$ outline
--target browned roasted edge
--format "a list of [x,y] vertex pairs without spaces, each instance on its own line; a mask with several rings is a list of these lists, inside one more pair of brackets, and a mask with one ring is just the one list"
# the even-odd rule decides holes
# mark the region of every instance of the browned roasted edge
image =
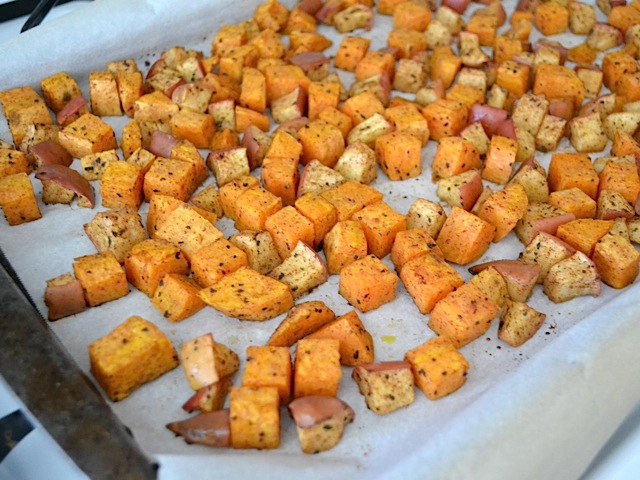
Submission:
[[0,251],[0,372],[6,381],[53,438],[84,473],[92,479],[156,479],[158,466],[146,458],[130,434],[104,401],[93,385],[69,356],[53,334],[16,277],[4,254]]

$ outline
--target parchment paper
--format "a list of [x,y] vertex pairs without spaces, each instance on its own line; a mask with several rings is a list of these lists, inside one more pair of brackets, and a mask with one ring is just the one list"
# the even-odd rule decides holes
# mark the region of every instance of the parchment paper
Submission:
[[[145,452],[159,462],[161,479],[198,478],[214,475],[224,478],[339,478],[526,479],[578,477],[640,397],[639,324],[635,306],[640,291],[637,283],[622,292],[605,287],[598,298],[584,297],[558,306],[547,300],[538,286],[528,304],[548,315],[539,333],[521,348],[512,348],[497,338],[497,319],[485,336],[460,349],[471,365],[467,383],[459,391],[434,403],[418,391],[412,406],[382,417],[369,411],[350,376],[352,370],[344,368],[339,396],[356,410],[356,421],[347,427],[343,440],[334,450],[313,456],[301,454],[293,425],[283,409],[281,447],[274,451],[239,451],[187,445],[164,427],[167,422],[188,417],[180,407],[192,393],[180,368],[145,386],[111,407],[131,430]],[[4,63],[0,71],[0,90],[28,84],[37,88],[40,79],[64,69],[79,81],[88,99],[88,71],[105,69],[107,61],[134,57],[144,72],[162,50],[177,44],[203,51],[208,57],[213,36],[221,25],[245,20],[252,15],[258,1],[233,2],[194,0],[187,3],[171,1],[98,0],[70,14],[42,26],[0,46]],[[49,325],[84,371],[89,372],[87,346],[135,313],[153,321],[168,335],[178,350],[183,342],[209,331],[243,358],[247,345],[263,345],[282,317],[265,322],[242,322],[224,316],[209,308],[178,324],[170,324],[150,303],[147,297],[133,289],[128,296]],[[93,211],[73,206],[40,204],[44,219],[17,227],[10,227],[0,218],[0,245],[46,317],[43,297],[46,280],[71,270],[73,258],[96,252],[82,228],[102,206]],[[406,351],[435,336],[400,283],[395,301],[369,313],[359,315],[374,338],[377,361],[401,359]],[[385,201],[404,214],[417,197],[437,200],[429,166],[435,150],[434,141],[423,151],[423,173],[420,178],[390,183],[381,172],[373,185],[385,194]],[[340,316],[353,308],[337,293],[337,276],[332,276],[328,282],[298,301],[321,299]],[[516,258],[522,247],[513,234],[480,259]],[[356,32],[372,39],[372,49],[385,46],[389,17],[377,19],[373,32]],[[223,218],[218,225],[228,237],[234,231],[231,222]],[[119,136],[126,119],[109,118]],[[0,138],[11,141],[5,121],[1,123]],[[41,189],[39,181],[32,180],[38,196]],[[463,267],[458,269],[467,280],[470,276]],[[549,158],[536,156],[545,166]],[[560,149],[571,149],[565,139]],[[335,53],[339,40],[328,52]],[[504,4],[512,11],[513,1]]]

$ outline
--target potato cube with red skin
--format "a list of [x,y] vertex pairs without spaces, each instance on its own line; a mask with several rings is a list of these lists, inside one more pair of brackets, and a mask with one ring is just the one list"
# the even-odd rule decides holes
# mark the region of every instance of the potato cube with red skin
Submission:
[[371,148],[375,148],[375,141],[381,136],[393,132],[393,127],[389,121],[380,113],[375,113],[370,117],[356,125],[349,133],[347,137],[347,144],[350,145],[356,143],[363,143]]
[[561,303],[572,299],[578,296],[598,296],[601,292],[601,279],[597,269],[593,261],[581,251],[577,251],[576,253],[552,266],[547,275],[543,284],[543,290],[549,299],[555,303]]
[[555,236],[545,232],[539,232],[531,242],[526,246],[521,255],[522,260],[526,263],[532,265],[536,265],[540,267],[540,272],[538,278],[538,283],[542,284],[550,268],[556,263],[572,255],[575,251],[575,249]]
[[356,181],[366,184],[370,184],[377,176],[377,160],[375,151],[362,142],[355,142],[348,146],[338,160],[334,168],[338,172],[342,174],[345,179]]
[[454,207],[444,224],[437,238],[437,243],[443,253],[446,260],[461,265],[466,264],[478,259],[485,253],[492,241],[495,235],[496,227],[488,222],[458,207]]
[[406,229],[406,216],[401,214],[393,209],[383,200],[367,206],[352,216],[352,219],[360,222],[367,240],[368,252],[380,258],[385,257],[391,250],[397,233]]
[[248,346],[246,352],[246,363],[244,372],[242,378],[242,387],[276,387],[278,391],[281,404],[286,405],[290,400],[292,393],[292,383],[293,377],[292,372],[293,371],[289,348],[281,346]]
[[416,257],[431,251],[439,255],[443,255],[432,236],[423,228],[414,228],[398,232],[396,236],[390,253],[390,257],[395,267],[396,272],[400,272],[405,263]]
[[592,259],[603,282],[612,287],[618,289],[624,288],[634,282],[638,274],[638,263],[640,259],[640,255],[631,242],[619,234],[609,232],[602,237],[596,244],[593,250]]
[[119,401],[127,397],[138,387],[159,377],[179,365],[178,356],[169,338],[151,322],[137,316],[131,316],[108,334],[94,341],[88,348],[91,371],[109,399],[114,402]]
[[9,225],[17,225],[39,219],[42,217],[31,181],[27,173],[22,172],[0,178],[0,206]]
[[48,314],[47,319],[50,321],[55,321],[65,317],[79,313],[85,310],[87,306],[84,296],[81,283],[73,277],[72,273],[65,273],[47,281],[44,299],[48,309]]
[[152,299],[152,304],[160,311],[164,318],[172,322],[178,322],[193,315],[205,307],[205,303],[196,295],[200,288],[194,280],[182,274],[174,273],[167,273],[158,284]]
[[435,337],[406,353],[405,358],[411,365],[414,377],[415,383],[429,399],[436,400],[452,393],[458,389],[465,383],[469,367],[469,363],[457,349],[451,339],[444,337]]
[[91,307],[96,306],[123,297],[129,293],[129,288],[125,272],[114,255],[109,252],[104,254],[95,254],[83,256],[74,259],[73,268],[75,277],[81,283],[87,305]]
[[430,251],[422,255],[416,256],[405,263],[400,272],[400,278],[411,297],[421,313],[426,314],[432,311],[437,302],[464,283],[462,276],[437,253]]
[[428,324],[431,329],[439,335],[450,338],[458,349],[484,334],[501,308],[486,296],[478,287],[469,283],[465,283],[436,303],[430,314],[430,318]]
[[391,132],[377,138],[375,142],[375,150],[381,168],[390,180],[403,180],[421,175],[421,143],[419,139],[409,133],[397,132]]
[[339,347],[341,362],[342,365],[353,366],[365,363],[370,363],[374,361],[374,346],[372,336],[367,330],[355,311],[351,311],[344,315],[338,317],[322,326],[305,338],[311,339],[331,338],[339,340]]
[[368,408],[380,415],[390,413],[400,408],[410,405],[415,400],[414,381],[410,363],[404,361],[388,361],[356,365],[351,376],[358,385],[360,393],[364,396]]
[[424,228],[429,235],[435,239],[438,235],[447,217],[446,213],[440,204],[432,201],[421,198],[417,198],[411,205],[407,214],[407,229],[420,228]]
[[546,172],[543,168],[538,165],[523,163],[521,166],[511,178],[507,184],[508,187],[515,184],[519,184],[524,188],[529,202],[547,202],[549,197],[549,189]]
[[300,339],[297,344],[294,367],[294,398],[317,395],[336,397],[342,373],[340,362],[340,342],[336,339],[325,339]]
[[297,87],[295,90],[272,101],[270,107],[271,114],[275,122],[279,124],[284,124],[288,122],[300,119],[305,116],[307,103],[307,91],[301,87]]
[[62,129],[59,133],[59,142],[74,158],[82,158],[83,156],[108,150],[112,150],[118,147],[114,131],[112,127],[97,116],[92,114],[85,114],[73,122]]
[[275,213],[282,208],[282,202],[281,198],[274,195],[261,187],[257,187],[248,189],[237,198],[235,211],[236,215],[235,227],[239,230],[263,230],[268,217]]
[[366,257],[356,260],[341,270],[339,284],[339,293],[353,306],[363,313],[377,308],[395,299],[398,278],[379,258],[373,255],[367,255]]
[[550,234],[555,235],[559,226],[576,219],[574,213],[568,213],[561,209],[546,203],[541,203],[531,202],[527,207],[526,211],[516,226],[515,233],[523,244],[528,245],[531,241],[539,232],[543,231]]
[[147,238],[145,230],[139,213],[133,209],[116,209],[98,212],[91,221],[84,225],[85,232],[100,253],[111,252],[115,255],[119,262],[123,263],[126,256],[133,246]]
[[315,235],[313,223],[310,221],[295,208],[291,206],[287,206],[268,217],[265,223],[265,230],[269,232],[273,238],[281,258],[286,259],[297,245],[298,241],[302,241],[309,245],[314,245],[315,241]]
[[436,192],[439,199],[445,202],[452,207],[457,207],[462,208],[467,211],[472,211],[480,200],[483,193],[483,185],[480,171],[476,170],[469,170],[460,174],[445,178],[439,180]]
[[508,301],[504,310],[501,316],[498,333],[498,337],[510,345],[516,347],[520,346],[533,337],[545,321],[546,315],[521,302]]
[[164,240],[156,239],[147,239],[137,244],[130,250],[125,259],[126,279],[133,285],[148,296],[152,297],[162,278],[168,273],[189,274],[189,265],[179,248]]
[[577,152],[586,153],[603,151],[607,144],[608,140],[600,114],[596,112],[577,116],[571,119],[569,123],[569,138],[572,146]]
[[231,273],[240,268],[248,265],[247,255],[244,251],[234,245],[225,238],[220,238],[214,242],[198,250],[191,258],[191,270],[193,275],[193,279],[202,287],[210,286],[214,284],[227,274]]

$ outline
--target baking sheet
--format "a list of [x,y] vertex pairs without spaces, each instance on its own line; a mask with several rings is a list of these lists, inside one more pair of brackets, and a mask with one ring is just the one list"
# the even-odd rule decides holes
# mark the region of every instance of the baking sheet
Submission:
[[[640,397],[640,362],[636,362],[640,331],[634,306],[639,293],[637,284],[621,292],[604,286],[600,298],[582,298],[558,306],[549,302],[538,287],[528,304],[548,315],[545,324],[533,339],[516,350],[497,339],[497,320],[484,337],[460,349],[471,364],[467,384],[452,395],[433,403],[418,391],[412,406],[381,418],[368,410],[346,368],[338,395],[356,409],[356,421],[347,427],[343,440],[333,450],[314,456],[300,454],[294,427],[283,410],[281,446],[277,451],[238,451],[189,446],[163,427],[166,423],[188,416],[179,407],[192,394],[180,368],[137,390],[131,397],[111,407],[131,430],[143,450],[160,462],[160,478],[198,477],[212,469],[220,476],[277,478],[303,477],[312,478],[470,478],[577,478]],[[246,20],[259,2],[192,1],[179,7],[171,0],[144,1],[98,0],[62,18],[42,26],[0,46],[4,66],[0,74],[0,90],[27,84],[37,87],[40,79],[64,69],[79,81],[87,98],[88,71],[105,69],[107,61],[134,57],[144,71],[166,47],[181,45],[209,53],[210,40],[221,25]],[[208,308],[177,325],[166,321],[143,294],[133,290],[128,296],[49,325],[84,371],[89,369],[87,346],[135,313],[156,323],[170,338],[178,350],[183,342],[208,331],[243,357],[246,346],[264,344],[282,317],[261,323],[237,321]],[[71,270],[73,258],[96,251],[81,229],[101,207],[92,212],[75,206],[41,205],[43,219],[11,229],[0,219],[0,245],[45,315],[43,296],[46,280]],[[401,284],[395,301],[375,311],[359,315],[374,338],[377,360],[401,359],[406,351],[434,336]],[[374,183],[392,207],[404,214],[416,197],[437,199],[429,165],[436,146],[432,141],[423,153],[423,176],[402,182],[388,182],[382,173]],[[328,282],[298,301],[321,299],[340,316],[352,309],[337,292],[337,276],[332,276]],[[506,240],[491,248],[482,260],[516,257],[522,247],[512,234]],[[362,35],[372,39],[372,48],[383,48],[386,37],[378,31],[389,26],[389,17],[376,17],[376,30]],[[228,235],[233,233],[232,223],[224,218],[218,226]],[[119,136],[126,119],[109,119]],[[0,127],[0,138],[11,141],[4,121]],[[467,280],[471,276],[462,268],[458,269]],[[328,51],[335,52],[338,42]]]

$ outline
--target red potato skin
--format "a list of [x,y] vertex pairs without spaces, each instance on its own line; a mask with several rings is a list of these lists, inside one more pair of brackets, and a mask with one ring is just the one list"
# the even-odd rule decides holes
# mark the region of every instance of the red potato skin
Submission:
[[86,309],[86,304],[82,287],[79,281],[76,280],[65,285],[53,286],[47,286],[45,293],[45,302],[48,307],[48,320],[53,321],[82,312]]
[[212,412],[206,412],[179,422],[174,422],[167,424],[167,428],[172,431],[177,435],[183,437],[188,444],[196,443],[214,447],[230,447],[230,429],[229,410],[225,409]]
[[296,424],[300,428],[310,428],[324,421],[337,416],[343,414],[347,422],[352,422],[356,414],[351,407],[341,400],[335,397],[321,396],[307,396],[298,398],[289,403],[288,408],[291,416]]
[[470,0],[443,0],[442,5],[450,8],[459,14],[463,14],[470,2]]
[[547,233],[551,235],[555,235],[559,226],[564,224],[570,221],[575,220],[575,216],[572,212],[554,217],[537,219],[534,223],[534,227],[532,230],[532,235],[531,240],[541,232]]
[[166,158],[170,158],[171,152],[173,148],[177,145],[178,139],[172,135],[159,131],[153,131],[150,142],[149,151],[155,155],[161,157]]
[[53,140],[49,140],[30,147],[30,151],[38,161],[41,166],[58,164],[69,168],[74,158],[69,154],[67,150]]
[[301,0],[297,7],[301,10],[313,16],[315,16],[318,12],[323,6],[322,0]]
[[95,205],[95,198],[93,189],[90,183],[78,172],[63,165],[54,165],[43,166],[36,173],[35,178],[44,181],[52,181],[67,189],[71,190],[79,196],[84,197],[90,204],[92,209]]
[[540,266],[527,264],[520,260],[498,260],[483,263],[470,267],[468,271],[474,275],[487,268],[492,267],[496,269],[502,276],[510,278],[522,285],[526,285],[531,283],[533,279],[537,279],[540,273]]
[[476,103],[471,107],[471,119],[470,123],[479,121],[483,127],[487,135],[490,137],[496,134],[501,124],[507,120],[508,112],[505,110],[490,106]]
[[470,211],[473,207],[480,196],[483,190],[483,185],[481,176],[479,172],[473,177],[472,181],[460,187],[460,196],[462,200],[462,206],[466,211]]
[[88,102],[85,98],[81,96],[77,96],[70,100],[60,111],[56,113],[56,120],[60,125],[64,126],[68,123],[73,119],[75,119],[75,115],[88,106]]

